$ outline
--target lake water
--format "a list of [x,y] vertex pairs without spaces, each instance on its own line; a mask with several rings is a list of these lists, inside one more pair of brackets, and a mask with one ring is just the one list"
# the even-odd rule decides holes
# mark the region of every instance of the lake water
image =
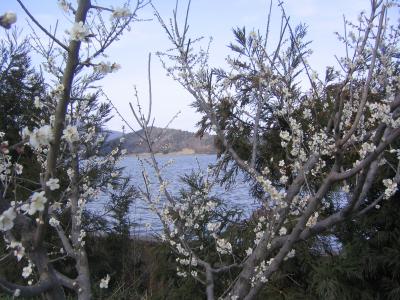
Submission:
[[[189,174],[194,170],[198,171],[201,170],[206,173],[208,166],[216,162],[216,155],[198,154],[194,155],[161,155],[156,157],[160,165],[164,165],[173,159],[173,163],[162,169],[162,177],[169,182],[168,191],[173,195],[178,195],[180,189],[183,185],[180,179],[184,174]],[[239,206],[243,211],[245,216],[249,216],[251,212],[259,206],[255,200],[250,196],[248,184],[243,183],[243,176],[239,175],[237,182],[231,189],[227,190],[219,186],[214,187],[211,194],[225,200],[228,205]],[[133,231],[139,234],[148,234],[161,231],[161,224],[157,215],[148,209],[148,204],[144,201],[139,199],[134,202],[130,210],[130,216],[131,222],[135,224]],[[136,186],[144,188],[142,173],[144,165],[152,182],[157,183],[154,173],[151,168],[146,162],[146,157],[141,156],[141,163],[136,156],[128,156],[121,161],[120,165],[125,167],[125,173],[132,176],[132,183]],[[102,198],[94,207],[89,207],[89,209],[100,209],[99,205],[107,199]],[[158,191],[159,184],[154,184],[153,191]],[[150,224],[150,228],[145,225]]]

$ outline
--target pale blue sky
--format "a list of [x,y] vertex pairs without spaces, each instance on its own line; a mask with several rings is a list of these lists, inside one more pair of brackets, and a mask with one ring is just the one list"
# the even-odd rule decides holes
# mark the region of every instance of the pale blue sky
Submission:
[[[170,45],[157,20],[133,24],[132,31],[126,33],[109,51],[109,60],[121,64],[122,69],[116,73],[108,76],[103,82],[104,89],[124,116],[133,123],[133,119],[129,112],[128,102],[133,100],[133,85],[136,85],[143,102],[146,103],[147,95],[147,57],[149,52],[154,52],[168,49]],[[259,29],[264,31],[267,17],[267,10],[270,2],[266,0],[192,0],[189,22],[191,36],[213,37],[213,42],[211,48],[211,66],[224,66],[224,59],[228,51],[227,46],[232,39],[232,28],[245,26],[249,29]],[[309,28],[308,39],[313,41],[312,46],[314,53],[309,61],[316,70],[323,72],[325,66],[335,64],[334,54],[343,52],[343,47],[336,39],[334,31],[343,32],[343,15],[355,21],[360,10],[368,11],[370,0],[285,0],[286,13],[291,16],[292,26],[302,22],[308,24]],[[195,124],[200,118],[189,105],[192,101],[191,97],[176,83],[166,76],[164,71],[156,56],[153,56],[152,70],[153,98],[154,103],[153,112],[157,126],[164,126],[179,111],[183,111],[173,123],[170,127],[194,131]],[[68,22],[57,5],[57,0],[24,0],[25,4],[37,18],[41,22],[47,26],[54,23],[58,17],[68,29]],[[18,16],[17,26],[24,29],[24,33],[29,34],[29,29],[25,22],[26,17],[14,0],[0,1],[0,12],[15,11]],[[172,10],[175,6],[175,0],[153,0],[153,4],[157,7],[163,17],[167,18],[172,15]],[[150,6],[139,12],[139,17],[144,19],[153,18],[153,13]],[[111,129],[120,130],[122,123],[116,116],[109,124]],[[104,6],[109,5],[117,6],[122,1],[99,0],[98,3]],[[276,18],[272,23],[272,32],[279,29],[279,23]],[[180,0],[182,11],[185,7],[187,1]],[[275,5],[273,12],[278,18],[279,12]]]

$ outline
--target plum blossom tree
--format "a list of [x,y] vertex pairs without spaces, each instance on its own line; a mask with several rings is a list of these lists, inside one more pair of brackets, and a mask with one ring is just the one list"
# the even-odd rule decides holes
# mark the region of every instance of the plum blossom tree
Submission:
[[[399,151],[400,122],[399,69],[398,55],[399,24],[391,26],[387,12],[399,6],[390,0],[372,0],[369,16],[362,12],[357,23],[345,22],[345,35],[340,37],[346,49],[346,57],[337,60],[341,69],[327,68],[326,79],[321,79],[306,61],[310,53],[303,26],[292,28],[281,2],[277,3],[282,12],[281,26],[276,47],[271,49],[270,28],[264,34],[239,28],[234,31],[236,42],[230,46],[234,54],[227,59],[229,67],[225,69],[210,68],[208,64],[209,50],[196,50],[195,45],[201,40],[189,38],[188,7],[183,27],[179,26],[176,7],[172,21],[166,24],[159,14],[155,13],[173,46],[171,51],[159,54],[168,73],[193,96],[195,106],[203,115],[201,131],[215,131],[220,148],[220,158],[216,168],[203,175],[188,179],[189,187],[178,196],[172,194],[152,148],[151,127],[151,110],[146,115],[141,107],[132,111],[150,151],[149,161],[155,171],[158,189],[154,193],[150,176],[144,171],[145,188],[139,191],[164,224],[163,240],[170,245],[177,257],[177,275],[192,278],[204,286],[207,299],[254,299],[262,288],[270,288],[269,283],[287,260],[296,255],[295,244],[324,232],[349,219],[356,218],[394,198],[400,178]],[[148,2],[139,0],[132,11],[126,6],[109,8],[95,5],[89,0],[79,0],[76,5],[64,0],[59,1],[60,8],[74,18],[66,37],[44,28],[21,2],[17,0],[35,25],[50,38],[46,46],[37,35],[33,36],[34,47],[45,60],[43,67],[51,79],[46,87],[46,96],[30,99],[39,112],[39,118],[20,130],[21,141],[9,144],[6,133],[0,133],[0,231],[18,265],[23,263],[22,276],[32,284],[20,285],[0,276],[0,288],[11,295],[30,297],[42,294],[48,299],[65,299],[65,288],[75,293],[78,299],[90,299],[92,290],[89,266],[85,246],[86,234],[83,217],[86,203],[94,198],[102,188],[113,189],[118,183],[115,163],[122,152],[119,146],[103,158],[98,155],[103,138],[101,128],[111,108],[97,101],[104,94],[93,84],[119,68],[118,64],[100,61],[103,53],[136,18],[137,11]],[[238,212],[224,207],[212,194],[212,188],[220,175],[230,179],[237,169],[245,173],[248,184],[253,187],[261,205],[252,224],[240,221]],[[23,154],[24,147],[32,149],[40,168],[36,178],[24,178],[26,170],[12,153]],[[71,261],[76,276],[69,276],[57,268],[55,262],[66,258]],[[0,18],[0,25],[8,29],[16,19],[15,14],[7,13]],[[52,233],[57,236],[60,250],[50,249],[47,240]],[[106,274],[97,284],[101,288],[107,288],[112,281],[110,274]],[[340,196],[340,205],[328,210],[333,195]],[[22,187],[29,191],[27,198],[20,192]],[[305,79],[308,83],[308,89],[298,82]],[[249,231],[252,235],[249,240],[243,233]],[[151,81],[149,73],[150,103],[151,108]],[[38,280],[30,282],[34,272]],[[109,23],[104,17],[109,14]],[[89,176],[99,172],[100,176]]]
[[[45,91],[30,100],[32,105],[38,109],[37,115],[24,127],[19,128],[21,140],[10,145],[7,133],[1,132],[0,175],[0,233],[6,242],[8,251],[16,256],[16,264],[26,264],[21,275],[28,281],[28,285],[16,284],[0,276],[0,288],[11,295],[29,297],[43,295],[48,299],[65,299],[65,288],[74,293],[78,299],[90,299],[92,294],[90,273],[85,245],[85,203],[95,200],[101,191],[110,193],[122,184],[126,195],[132,196],[132,187],[127,185],[116,164],[123,151],[118,147],[105,156],[99,155],[105,136],[103,125],[109,118],[110,104],[100,103],[102,92],[94,83],[120,67],[117,63],[102,62],[103,53],[137,20],[137,13],[148,1],[138,0],[132,9],[127,2],[122,7],[104,7],[93,4],[90,0],[80,0],[75,4],[63,0],[59,1],[60,8],[73,19],[70,30],[62,37],[58,32],[45,29],[21,1],[17,1],[30,19],[50,40],[46,45],[35,31],[32,36],[32,47],[44,58],[43,67],[46,73]],[[40,170],[35,176],[25,177],[27,167],[18,163],[27,149],[31,149]],[[70,261],[76,275],[71,277],[56,268],[56,261]],[[16,21],[16,14],[6,13],[0,20],[1,26],[8,28]],[[111,279],[108,274],[105,279],[95,284],[105,289]],[[21,191],[29,191],[30,195],[26,198]]]
[[[269,21],[265,36],[258,31],[234,30],[236,42],[230,45],[233,54],[227,57],[228,67],[224,69],[211,68],[208,63],[209,51],[195,46],[199,39],[189,37],[188,25],[189,3],[183,25],[179,26],[177,6],[170,21],[166,23],[155,9],[155,14],[173,45],[173,49],[159,54],[168,74],[193,96],[195,107],[203,114],[200,131],[213,130],[220,146],[220,158],[215,173],[232,179],[235,169],[243,172],[259,199],[260,207],[250,242],[238,230],[237,235],[228,234],[238,220],[218,211],[219,205],[210,194],[215,179],[209,174],[193,189],[180,197],[172,195],[155,156],[151,155],[151,163],[156,173],[159,187],[158,193],[152,193],[151,187],[141,192],[164,225],[163,238],[177,255],[178,275],[193,278],[205,286],[206,299],[255,299],[262,288],[270,288],[269,283],[287,260],[296,255],[296,244],[328,231],[343,222],[360,216],[395,197],[400,179],[399,149],[400,125],[399,64],[399,26],[389,22],[388,12],[399,7],[396,1],[372,0],[369,14],[361,13],[356,24],[345,20],[345,33],[339,36],[345,47],[345,57],[338,58],[339,70],[328,66],[325,78],[321,78],[307,62],[311,52],[304,40],[306,29],[302,25],[292,28],[282,3],[278,2],[281,13],[281,26],[276,47],[271,48]],[[134,113],[136,120],[143,130],[144,138],[152,152],[150,113],[146,115],[139,106]],[[340,202],[332,208],[332,199],[339,196]],[[152,181],[144,174],[145,182],[149,187]],[[160,205],[161,193],[166,200],[165,205]]]

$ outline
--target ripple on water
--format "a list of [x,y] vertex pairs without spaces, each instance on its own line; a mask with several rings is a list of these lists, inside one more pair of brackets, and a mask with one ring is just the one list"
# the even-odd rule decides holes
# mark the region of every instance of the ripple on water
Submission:
[[[168,189],[174,195],[178,195],[179,191],[183,186],[180,178],[186,174],[190,174],[193,170],[206,172],[209,165],[216,162],[216,155],[200,154],[195,155],[160,155],[156,157],[160,165],[166,165],[171,159],[175,162],[162,169],[163,178],[169,182]],[[254,198],[250,196],[249,187],[241,180],[243,176],[239,175],[237,183],[231,188],[228,191],[218,185],[213,188],[212,195],[220,198],[226,201],[227,205],[237,206],[244,211],[244,216],[249,216],[253,210],[259,207]],[[157,233],[161,231],[162,227],[157,215],[149,209],[146,202],[139,199],[133,203],[130,209],[130,219],[134,227],[134,233],[143,234]],[[142,176],[143,167],[137,156],[128,156],[121,160],[120,164],[124,169],[125,174],[131,175],[133,185],[143,188],[144,186]],[[104,209],[104,205],[107,201],[106,195],[100,196],[98,200],[88,204],[88,209],[98,211]],[[146,164],[146,157],[141,157],[142,163],[143,161],[151,181],[155,183],[152,187],[152,192],[158,192],[159,186],[156,182],[156,177],[150,166]],[[146,224],[150,224],[151,228],[147,228]]]

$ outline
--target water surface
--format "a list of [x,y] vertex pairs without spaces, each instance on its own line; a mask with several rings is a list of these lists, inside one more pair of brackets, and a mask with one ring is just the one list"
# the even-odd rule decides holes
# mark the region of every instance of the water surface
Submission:
[[[206,172],[209,165],[216,162],[216,155],[200,154],[193,155],[160,155],[155,157],[161,166],[167,165],[162,170],[162,175],[164,180],[168,181],[168,190],[172,195],[177,196],[180,189],[184,186],[182,182],[181,177],[192,172],[192,170]],[[233,187],[228,190],[217,185],[212,190],[211,195],[224,199],[228,206],[240,207],[244,212],[244,216],[248,216],[258,205],[254,199],[250,196],[249,188],[243,181],[243,176],[239,175],[237,181]],[[148,205],[145,201],[139,199],[134,202],[130,210],[130,216],[131,222],[135,224],[133,232],[141,234],[147,234],[161,231],[161,224],[156,214],[149,210]],[[152,191],[156,195],[159,187],[154,171],[146,161],[151,158],[142,155],[140,159],[136,156],[130,155],[121,160],[120,165],[125,167],[125,174],[130,175],[132,179],[132,183],[143,190],[144,186],[142,173],[145,168],[153,184]],[[88,209],[101,209],[102,204],[107,200],[100,196],[100,200],[90,205]]]

